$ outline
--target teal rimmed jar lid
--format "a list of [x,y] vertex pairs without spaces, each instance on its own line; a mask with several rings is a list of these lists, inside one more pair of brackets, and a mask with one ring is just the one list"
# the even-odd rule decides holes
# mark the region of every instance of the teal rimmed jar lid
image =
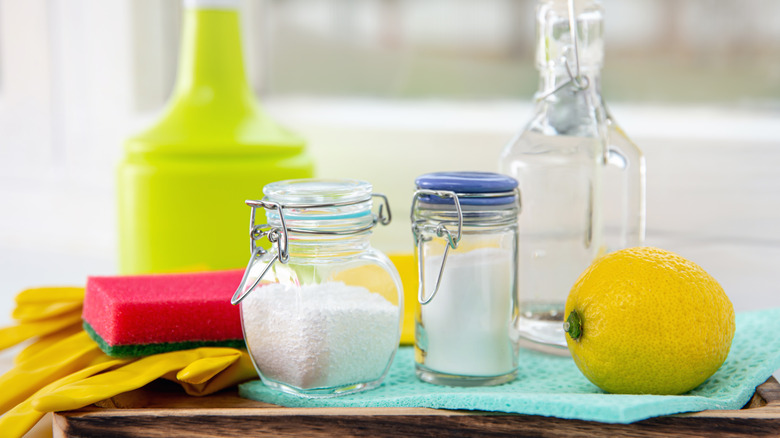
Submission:
[[[281,205],[287,229],[291,232],[343,231],[356,230],[373,227],[377,219],[372,215],[373,198],[372,185],[366,181],[347,179],[299,179],[280,181],[266,185],[263,190],[265,196],[263,201]],[[279,210],[266,208],[266,218],[272,227],[281,226]]]

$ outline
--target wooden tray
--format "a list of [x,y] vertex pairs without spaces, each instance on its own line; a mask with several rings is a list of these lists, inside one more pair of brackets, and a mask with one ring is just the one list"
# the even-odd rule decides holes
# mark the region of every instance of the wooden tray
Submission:
[[175,384],[165,381],[158,381],[142,389],[127,393],[83,409],[54,414],[54,437],[226,437],[289,436],[303,437],[386,436],[580,436],[627,435],[639,437],[664,435],[709,437],[716,436],[780,436],[780,384],[771,376],[765,383],[758,387],[750,402],[741,410],[714,410],[654,418],[626,425],[560,419],[549,417],[482,412],[441,410],[422,408],[286,408],[239,398],[235,390],[225,391],[205,397],[189,397]]

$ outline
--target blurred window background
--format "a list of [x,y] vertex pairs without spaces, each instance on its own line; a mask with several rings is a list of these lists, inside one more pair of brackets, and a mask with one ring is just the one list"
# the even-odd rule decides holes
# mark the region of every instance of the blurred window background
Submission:
[[[347,98],[530,101],[538,83],[533,63],[535,1],[527,0],[244,0],[242,20],[246,65],[254,88],[266,100],[299,96],[334,99]],[[176,72],[182,5],[178,0],[0,0],[0,166],[8,172],[23,174],[48,163],[87,169],[71,176],[88,178],[90,169],[104,169],[119,156],[121,139],[163,105],[172,88]],[[606,53],[602,90],[608,102],[680,106],[714,105],[780,112],[780,2],[773,0],[604,0]]]
[[[351,96],[391,98],[498,99],[528,99],[537,88],[537,75],[533,65],[535,1],[529,0],[255,0],[245,1],[244,29],[245,46],[253,82],[258,92],[268,95]],[[775,105],[780,98],[780,2],[773,0],[632,0],[604,0],[606,53],[603,92],[608,101],[625,101],[682,104],[712,103],[750,105]],[[138,88],[139,108],[153,107],[166,97],[173,81],[179,34],[180,3],[169,0],[133,1],[134,45],[139,77]]]

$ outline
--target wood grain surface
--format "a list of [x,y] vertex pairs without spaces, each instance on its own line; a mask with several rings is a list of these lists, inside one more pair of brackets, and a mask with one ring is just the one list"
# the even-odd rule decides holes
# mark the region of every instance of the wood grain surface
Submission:
[[531,436],[550,437],[573,436],[589,437],[598,436],[682,436],[686,437],[739,436],[780,436],[780,384],[772,377],[758,388],[749,403],[741,410],[715,410],[654,418],[627,425],[560,419],[549,417],[482,412],[438,410],[423,408],[286,408],[239,398],[235,389],[200,398],[186,396],[177,385],[164,381],[158,381],[142,389],[127,393],[83,409],[54,414],[54,437],[241,437],[268,436],[322,437],[346,436],[367,437],[398,436],[432,437],[437,436]]

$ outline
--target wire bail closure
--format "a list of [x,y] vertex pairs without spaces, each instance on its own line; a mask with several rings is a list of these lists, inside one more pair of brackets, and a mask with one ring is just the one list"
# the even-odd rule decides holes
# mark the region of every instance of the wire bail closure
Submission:
[[[251,207],[250,216],[250,251],[251,255],[240,284],[231,299],[231,304],[235,305],[241,302],[259,283],[276,261],[286,264],[289,260],[288,236],[289,232],[305,234],[344,235],[358,234],[370,230],[378,224],[385,226],[390,224],[392,216],[388,199],[383,193],[372,193],[369,198],[350,201],[314,204],[284,204],[263,200],[245,200],[246,204]],[[297,209],[339,207],[360,204],[374,197],[379,197],[383,201],[379,206],[377,215],[372,213],[373,219],[370,225],[358,229],[339,231],[311,230],[289,228],[283,213],[284,209]],[[254,266],[268,251],[256,243],[265,236],[276,249],[274,255],[263,268],[260,274],[250,287],[245,287],[249,277],[250,272]],[[281,226],[273,227],[268,224],[255,224],[256,208],[278,211]]]
[[[418,290],[418,302],[423,305],[430,303],[436,295],[440,288],[443,274],[450,249],[457,250],[463,233],[464,217],[460,199],[467,198],[493,198],[514,197],[518,210],[520,205],[520,191],[518,187],[510,191],[479,193],[457,193],[453,191],[422,189],[416,190],[413,197],[410,214],[412,225],[412,233],[417,246]],[[453,199],[457,216],[457,233],[453,234],[451,230],[447,228],[445,222],[440,222],[436,225],[430,224],[424,224],[425,219],[415,219],[415,208],[419,199],[423,195],[435,196],[442,199]],[[426,233],[445,238],[446,243],[434,290],[429,297],[425,297],[425,276],[423,262],[423,245],[432,240],[432,237],[425,237]]]
[[565,51],[569,53],[573,51],[574,61],[574,70],[570,64],[569,57],[565,52],[561,59],[570,78],[553,89],[535,98],[537,102],[544,100],[571,84],[575,91],[583,91],[590,87],[590,79],[586,76],[582,75],[580,68],[578,36],[578,26],[575,13],[574,0],[567,0],[568,8],[569,32],[573,47],[566,47]]
[[[434,298],[440,287],[443,273],[450,248],[457,249],[462,236],[463,218],[462,210],[458,194],[452,191],[441,191],[421,189],[414,192],[411,209],[412,230],[416,243],[418,254],[418,300],[420,304],[424,305],[429,303]],[[457,227],[457,235],[453,237],[452,232],[446,228],[445,223],[440,223],[433,227],[420,224],[420,221],[415,221],[414,216],[414,210],[420,195],[430,195],[445,199],[452,198],[456,208],[458,218]],[[425,298],[425,276],[423,266],[423,247],[424,243],[433,239],[424,237],[425,232],[432,233],[439,237],[446,236],[447,244],[444,252],[435,287],[433,292],[429,297]]]

